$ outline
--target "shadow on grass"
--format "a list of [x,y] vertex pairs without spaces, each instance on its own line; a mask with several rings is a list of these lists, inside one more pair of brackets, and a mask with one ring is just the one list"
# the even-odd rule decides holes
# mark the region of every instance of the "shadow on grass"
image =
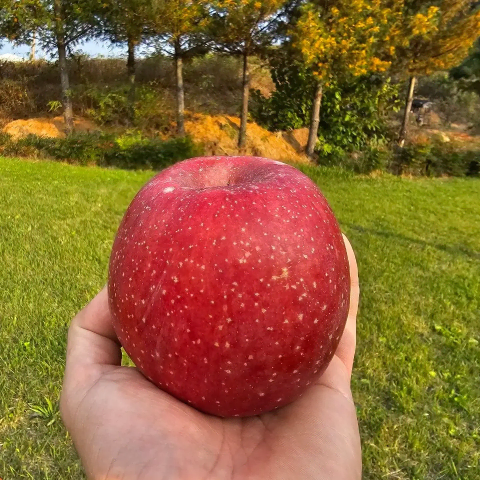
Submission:
[[445,252],[455,256],[465,256],[476,260],[480,260],[480,252],[477,252],[463,245],[447,245],[438,243],[428,242],[423,240],[411,238],[401,234],[389,231],[385,231],[367,228],[357,225],[356,224],[342,224],[355,231],[381,237],[405,244],[414,244],[424,248],[427,247],[431,247]]

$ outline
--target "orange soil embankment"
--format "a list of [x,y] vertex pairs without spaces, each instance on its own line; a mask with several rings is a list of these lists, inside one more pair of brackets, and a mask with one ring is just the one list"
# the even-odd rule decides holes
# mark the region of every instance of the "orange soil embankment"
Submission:
[[[13,138],[17,139],[32,134],[45,137],[54,138],[61,138],[65,137],[65,124],[63,116],[59,116],[54,118],[41,117],[24,120],[16,120],[9,123],[3,128],[3,132],[10,134]],[[74,120],[74,127],[75,131],[84,132],[91,132],[100,130],[91,122],[82,118],[78,118]]]
[[198,142],[203,143],[206,155],[237,155],[241,154],[258,156],[287,161],[308,162],[307,158],[301,153],[305,146],[308,135],[308,129],[302,129],[290,132],[279,132],[273,133],[252,122],[247,125],[247,140],[245,149],[240,151],[237,146],[237,141],[240,122],[238,117],[223,115],[212,116],[210,115],[194,114],[185,123],[186,131]]
[[[288,132],[279,132],[273,133],[252,122],[248,123],[247,130],[247,143],[244,149],[238,150],[237,143],[240,121],[238,117],[223,115],[213,115],[194,114],[189,116],[185,124],[186,132],[191,135],[194,140],[204,146],[206,155],[250,155],[270,158],[284,161],[309,162],[303,153],[308,137],[308,128],[301,129]],[[9,123],[3,128],[4,132],[9,134],[16,139],[32,134],[52,138],[65,138],[65,126],[63,116],[53,118],[40,117],[26,120],[17,120]],[[100,130],[91,122],[82,118],[76,118],[74,124],[75,132],[91,132]]]

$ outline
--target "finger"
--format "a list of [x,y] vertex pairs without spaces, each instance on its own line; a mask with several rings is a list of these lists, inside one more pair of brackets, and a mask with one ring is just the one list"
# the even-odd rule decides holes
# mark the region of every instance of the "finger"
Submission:
[[108,291],[106,285],[91,301],[87,306],[78,313],[74,320],[78,326],[104,337],[108,338],[118,343],[118,339],[113,328],[113,325],[108,303]]
[[112,318],[109,309],[107,288],[105,287],[73,320],[69,329],[68,337],[67,356],[67,367],[69,364],[80,365],[92,364],[107,365],[121,365],[121,351],[118,339],[113,328]]
[[349,241],[345,235],[343,235],[350,268],[350,306],[345,328],[335,355],[342,361],[347,369],[349,375],[351,375],[354,359],[356,344],[356,321],[359,299],[359,284],[357,263],[353,249]]

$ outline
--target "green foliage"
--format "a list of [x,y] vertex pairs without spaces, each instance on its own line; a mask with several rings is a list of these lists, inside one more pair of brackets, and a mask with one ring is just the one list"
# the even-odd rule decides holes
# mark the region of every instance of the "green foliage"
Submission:
[[353,168],[353,170],[359,173],[370,173],[374,171],[386,171],[390,164],[391,164],[392,156],[390,149],[383,147],[374,147],[366,150],[360,157],[361,161],[358,162]]
[[322,105],[322,115],[320,127],[319,141],[317,149],[321,157],[335,157],[338,153],[362,150],[369,147],[383,145],[389,140],[390,132],[386,123],[386,114],[399,108],[398,101],[398,86],[381,77],[372,75],[360,78],[349,83],[333,83],[326,89]]
[[460,80],[464,88],[475,92],[480,96],[480,40],[477,40],[474,47],[467,58],[459,65],[450,70],[450,76],[455,80]]
[[115,147],[105,155],[103,164],[109,166],[119,166],[125,168],[161,169],[178,161],[202,155],[202,150],[200,146],[194,143],[190,136],[185,136],[166,141],[158,139],[146,139],[143,141],[135,141],[123,148],[116,142]]
[[388,171],[393,161],[393,155],[390,149],[385,146],[369,146],[362,150],[348,153],[344,152],[337,152],[337,156],[326,156],[321,159],[321,163],[328,166],[333,166],[340,167],[348,171],[351,171],[358,174],[369,174],[375,171]]
[[61,33],[63,34],[65,43],[69,48],[75,46],[87,38],[92,38],[96,33],[95,29],[99,27],[99,19],[98,15],[99,7],[102,2],[98,0],[77,0],[73,1],[63,0],[23,0],[27,4],[35,4],[37,8],[31,9],[28,20],[38,26],[38,38],[40,44],[49,50],[57,48],[57,41]]
[[320,163],[327,166],[335,166],[360,174],[369,174],[375,171],[389,172],[397,175],[426,176],[432,177],[451,176],[459,177],[472,176],[479,176],[480,170],[480,150],[460,148],[458,144],[453,143],[443,143],[438,140],[432,143],[418,144],[408,144],[402,148],[390,145],[368,146],[361,150],[352,152],[347,152],[338,150],[327,156],[320,157]]
[[[381,76],[372,75],[361,77],[350,82],[339,83],[333,82],[325,88],[322,103],[322,111],[317,149],[322,161],[331,163],[346,153],[386,143],[390,133],[386,123],[386,114],[399,109],[398,95],[399,87]],[[288,57],[278,56],[271,60],[271,72],[276,89],[268,99],[258,91],[253,91],[253,103],[252,114],[256,121],[273,131],[294,129],[309,126],[309,122],[314,88],[314,76],[298,62],[291,62]]]
[[[73,100],[75,104],[85,106],[85,115],[101,126],[116,125],[124,125],[129,123],[129,107],[128,96],[130,85],[101,86],[92,85],[86,88],[82,86],[77,87],[73,92]],[[169,124],[169,116],[165,111],[165,100],[160,91],[155,88],[155,84],[151,83],[145,85],[139,85],[136,89],[136,98],[134,107],[135,115],[135,125],[139,128],[153,128],[157,130],[166,129]]]
[[29,135],[18,140],[8,139],[0,148],[3,154],[7,155],[24,156],[28,156],[36,158],[49,158],[62,161],[68,161],[81,164],[93,164],[98,163],[101,159],[105,150],[104,142],[108,141],[107,136],[102,134],[77,134],[62,138],[50,138],[33,135]]
[[[84,165],[94,165],[113,166],[123,168],[159,169],[184,159],[202,155],[203,151],[201,145],[196,144],[189,136],[177,138],[165,141],[158,138],[145,137],[140,130],[132,130],[120,136],[102,133],[77,133],[65,138],[49,138],[32,135],[16,140],[12,139],[8,134],[0,134],[0,154],[10,156],[19,156],[44,159],[50,159]],[[480,151],[460,149],[455,143],[442,143],[438,141],[430,144],[408,145],[402,149],[397,149],[393,152],[384,145],[371,143],[361,150],[349,151],[332,148],[328,154],[320,155],[320,163],[327,166],[338,166],[357,173],[367,174],[376,170],[390,171],[397,174],[405,174],[421,176],[478,176],[480,167]]]
[[[449,77],[445,79],[445,84],[454,86],[455,92],[449,92],[449,99],[455,96],[455,100],[450,103],[454,104],[447,111],[459,112],[466,121],[478,127],[480,123],[478,112],[478,107],[480,103],[480,39],[475,43],[475,47],[470,54],[461,65],[453,69],[449,73]],[[456,117],[453,121],[458,121]]]
[[112,135],[101,133],[77,133],[64,138],[48,138],[32,135],[16,140],[5,134],[0,135],[0,154],[12,156],[23,156],[37,158],[50,159],[84,165],[95,165],[114,166],[124,168],[159,169],[184,159],[202,155],[202,148],[193,142],[191,138],[187,136],[166,141],[156,138],[147,138],[136,132],[132,132],[116,138]]
[[293,62],[281,52],[277,52],[270,59],[270,71],[275,88],[270,97],[264,97],[259,90],[252,90],[252,102],[251,113],[253,118],[260,124],[273,131],[294,129],[304,127],[308,125],[315,83],[313,75],[299,61]]
[[166,94],[158,89],[155,82],[151,82],[137,87],[136,91],[135,114],[135,122],[137,127],[145,129],[152,128],[157,131],[162,130],[167,130],[170,126],[170,118],[166,101]]
[[146,30],[146,24],[149,18],[149,2],[144,0],[120,0],[113,3],[100,2],[96,6],[98,11],[97,14],[100,20],[99,30],[109,39],[115,43],[120,43],[130,41],[136,45],[141,39]]
[[83,91],[80,90],[78,95],[80,101],[92,105],[86,111],[86,115],[100,125],[106,125],[114,123],[118,123],[120,119],[127,122],[128,116],[128,86],[112,87],[102,87],[92,86]]
[[30,418],[38,418],[43,420],[47,422],[46,426],[49,427],[55,422],[59,414],[58,405],[53,403],[48,397],[44,397],[45,403],[40,405],[31,405],[30,408],[31,412]]
[[115,142],[121,150],[126,150],[136,145],[144,143],[149,141],[144,136],[139,130],[131,130],[122,135],[118,136],[115,140]]
[[53,101],[49,101],[47,105],[49,113],[50,112],[55,112],[62,108],[62,103],[58,100],[51,100]]
[[24,0],[20,1],[4,0],[0,0],[0,41],[6,38],[11,41],[13,41],[17,44],[26,43],[30,40],[33,32],[41,20],[41,16],[38,11],[41,10],[41,0]]
[[149,17],[148,22],[149,26],[155,34],[166,37],[168,42],[173,46],[177,43],[180,43],[184,37],[192,36],[203,31],[210,18],[208,9],[209,7],[207,0],[199,0],[195,1],[187,0],[155,0],[150,3]]
[[393,172],[414,175],[441,176],[445,175],[450,176],[478,176],[480,167],[480,150],[468,150],[462,149],[456,144],[452,142],[450,143],[433,142],[419,145],[413,144],[407,145],[403,148],[396,150],[394,160],[390,167]]
[[263,51],[266,47],[271,45],[275,35],[275,28],[280,18],[280,14],[287,1],[283,0],[217,0],[212,3],[213,21],[210,26],[210,36],[225,49],[235,54],[247,52],[251,54]]

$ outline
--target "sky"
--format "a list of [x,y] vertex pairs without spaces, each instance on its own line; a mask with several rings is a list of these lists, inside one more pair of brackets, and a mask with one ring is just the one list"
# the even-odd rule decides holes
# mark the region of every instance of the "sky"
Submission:
[[[117,46],[113,47],[110,44],[96,40],[91,40],[80,45],[75,48],[76,51],[81,51],[91,56],[102,56],[113,57],[126,56],[125,49]],[[30,51],[30,47],[25,45],[21,46],[16,46],[10,42],[5,42],[0,45],[0,54],[4,54],[8,53],[17,55],[23,58],[28,58]],[[37,46],[36,57],[39,58],[52,58],[44,52],[41,48]]]

